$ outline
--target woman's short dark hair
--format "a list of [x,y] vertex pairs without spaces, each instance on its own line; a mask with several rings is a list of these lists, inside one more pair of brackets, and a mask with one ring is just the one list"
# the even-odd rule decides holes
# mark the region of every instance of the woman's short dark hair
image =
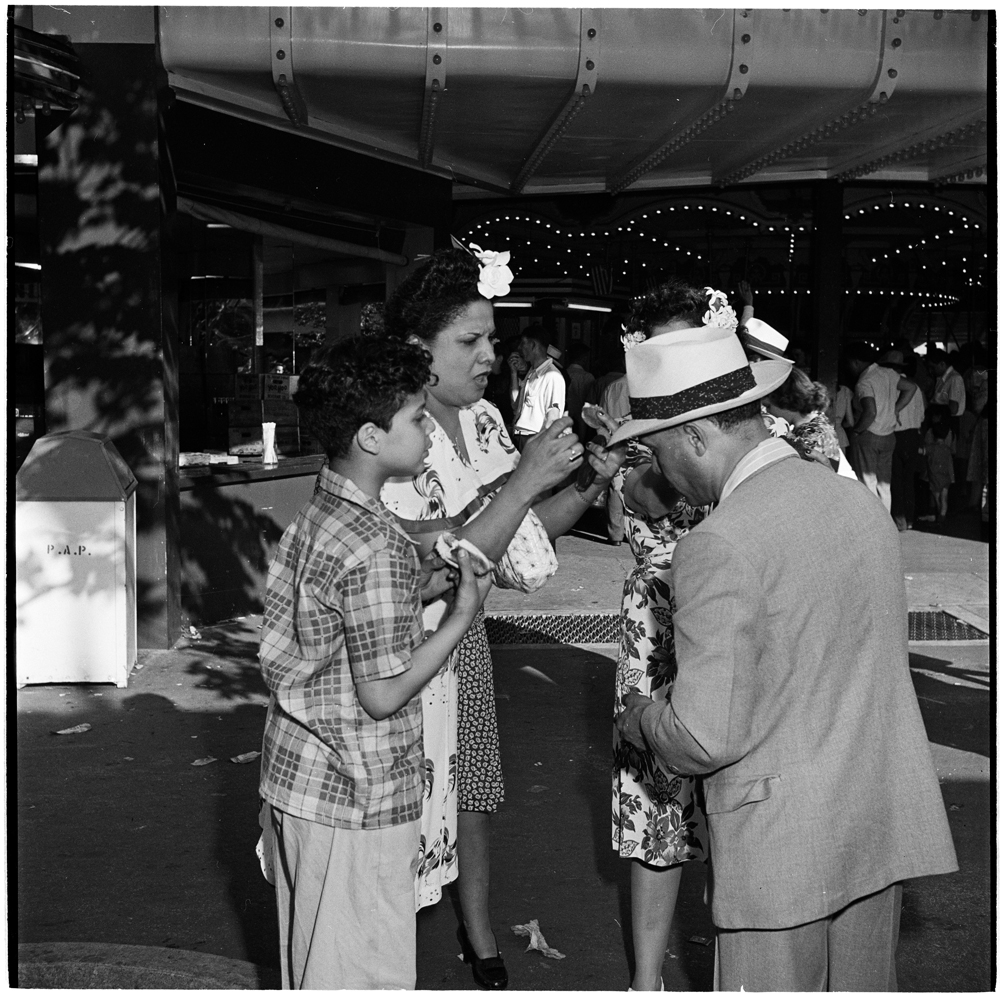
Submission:
[[471,254],[461,249],[451,248],[436,252],[400,284],[385,305],[384,324],[387,336],[405,339],[412,334],[429,343],[468,305],[483,298],[477,288],[479,280],[479,263]]
[[627,333],[640,332],[648,336],[653,328],[678,318],[689,320],[693,326],[701,326],[708,307],[708,295],[703,287],[694,287],[677,278],[671,278],[648,293],[632,299],[630,303],[630,313],[625,325]]
[[370,422],[388,432],[393,418],[409,397],[421,390],[431,379],[431,358],[420,346],[393,339],[364,337],[359,336],[324,346],[315,353],[301,375],[293,399],[298,408],[302,427],[316,439],[331,459],[348,455],[353,437],[361,426]]
[[792,367],[788,377],[769,397],[774,404],[786,410],[802,414],[806,414],[816,411],[825,411],[829,404],[829,393],[824,385],[814,381],[803,371],[797,367]]

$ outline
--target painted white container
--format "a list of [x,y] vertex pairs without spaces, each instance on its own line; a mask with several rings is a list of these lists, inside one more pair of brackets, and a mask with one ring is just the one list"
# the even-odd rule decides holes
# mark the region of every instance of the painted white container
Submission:
[[18,473],[15,515],[16,551],[16,686],[41,683],[112,683],[124,688],[136,660],[135,479],[108,438],[88,432],[59,432],[38,439]]

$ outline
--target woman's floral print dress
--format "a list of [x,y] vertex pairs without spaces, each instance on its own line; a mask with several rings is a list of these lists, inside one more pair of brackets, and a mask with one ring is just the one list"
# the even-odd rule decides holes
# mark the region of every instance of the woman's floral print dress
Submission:
[[[674,603],[669,570],[674,546],[683,535],[706,516],[708,509],[692,507],[682,500],[665,518],[652,522],[625,506],[625,533],[637,563],[624,583],[615,696],[615,715],[621,712],[623,697],[634,690],[658,701],[669,700],[676,673],[672,618]],[[707,859],[707,831],[700,793],[694,777],[676,775],[665,769],[651,752],[637,750],[621,738],[615,726],[613,733],[613,796],[612,807],[613,845],[621,857],[639,859],[652,866],[666,867],[685,861]],[[649,461],[640,456],[637,467],[630,458],[612,483],[620,495],[629,472],[644,469]]]

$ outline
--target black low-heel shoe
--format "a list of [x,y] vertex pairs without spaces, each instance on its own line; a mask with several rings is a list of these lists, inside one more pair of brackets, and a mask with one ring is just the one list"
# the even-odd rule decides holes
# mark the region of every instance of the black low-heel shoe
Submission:
[[497,955],[493,957],[481,958],[477,956],[469,940],[464,925],[458,930],[458,937],[463,950],[464,961],[471,965],[474,982],[481,988],[487,990],[503,990],[507,988],[509,981],[509,977],[497,944]]

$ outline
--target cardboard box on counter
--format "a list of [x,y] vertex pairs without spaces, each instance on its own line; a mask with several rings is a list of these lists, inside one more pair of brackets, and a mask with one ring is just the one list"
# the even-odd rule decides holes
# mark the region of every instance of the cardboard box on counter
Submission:
[[237,400],[259,399],[260,395],[260,376],[256,374],[240,373],[235,374],[234,394]]
[[227,412],[228,424],[229,428],[259,426],[265,420],[273,420],[262,416],[262,402],[258,400],[230,400],[227,405]]
[[262,428],[260,422],[254,427],[248,427],[230,428],[228,432],[228,454],[238,456],[261,456],[263,452]]
[[267,399],[289,399],[289,376],[272,374],[266,374],[261,377],[261,397]]
[[238,464],[238,455],[233,455],[216,452],[180,452],[179,457],[179,466],[182,467]]
[[262,412],[261,420],[274,422],[277,426],[296,426],[298,422],[298,406],[291,400],[265,399],[261,401],[260,408]]
[[300,443],[299,430],[297,426],[285,426],[278,424],[275,431],[275,438],[276,444],[279,454],[284,455],[298,455],[300,451]]

